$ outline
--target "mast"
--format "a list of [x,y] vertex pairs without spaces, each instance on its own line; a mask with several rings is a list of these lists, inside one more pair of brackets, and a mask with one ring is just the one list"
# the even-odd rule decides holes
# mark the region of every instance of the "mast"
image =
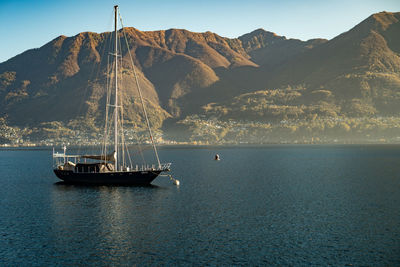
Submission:
[[114,142],[115,160],[115,171],[118,171],[118,81],[117,77],[118,69],[118,40],[117,23],[117,19],[118,5],[114,5],[115,15],[115,104],[114,108],[115,114],[114,126],[115,130],[114,136],[115,138]]

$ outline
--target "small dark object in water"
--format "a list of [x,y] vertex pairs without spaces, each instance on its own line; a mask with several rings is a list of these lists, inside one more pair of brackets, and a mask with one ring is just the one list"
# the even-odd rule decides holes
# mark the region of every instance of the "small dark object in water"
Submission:
[[216,161],[220,160],[220,158],[219,154],[216,154],[214,160],[218,160]]

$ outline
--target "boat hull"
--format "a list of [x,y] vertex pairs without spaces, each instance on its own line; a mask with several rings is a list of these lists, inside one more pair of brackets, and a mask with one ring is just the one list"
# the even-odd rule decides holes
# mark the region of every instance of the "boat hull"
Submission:
[[93,173],[77,173],[72,171],[64,170],[54,169],[54,172],[58,178],[62,180],[67,183],[76,184],[85,184],[108,185],[150,185],[151,183],[162,171],[158,170],[154,171],[133,171],[115,172]]

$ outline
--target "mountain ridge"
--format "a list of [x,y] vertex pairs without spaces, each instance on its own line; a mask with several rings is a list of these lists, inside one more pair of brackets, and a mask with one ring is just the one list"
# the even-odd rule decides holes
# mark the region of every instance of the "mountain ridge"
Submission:
[[[133,60],[136,66],[146,103],[151,110],[151,120],[155,128],[165,132],[172,131],[179,121],[194,115],[209,116],[222,120],[238,118],[260,121],[318,117],[335,116],[397,116],[400,111],[400,67],[400,13],[380,12],[370,16],[349,30],[330,40],[312,39],[305,41],[287,38],[260,28],[236,38],[227,38],[211,32],[198,33],[180,29],[153,31],[141,31],[130,26],[119,32],[120,37],[126,34]],[[104,112],[107,57],[102,52],[112,44],[112,33],[83,32],[71,37],[61,35],[40,47],[28,50],[0,64],[0,117],[6,118],[10,125],[20,127],[31,127],[56,121],[68,126],[83,120],[93,129],[98,128]],[[124,84],[132,97],[124,96],[126,121],[140,128],[138,112],[140,108],[135,98],[137,94],[133,78],[129,78],[131,71],[129,54],[126,45],[122,42],[121,69],[126,80]],[[249,106],[242,101],[254,101],[254,106]],[[273,108],[279,116],[269,115]],[[244,109],[237,105],[245,105]]]

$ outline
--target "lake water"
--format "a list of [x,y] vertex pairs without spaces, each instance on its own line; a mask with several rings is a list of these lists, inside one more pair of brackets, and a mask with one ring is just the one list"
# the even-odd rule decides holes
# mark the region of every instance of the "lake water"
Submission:
[[[400,266],[400,146],[276,146],[258,147],[160,148],[160,158],[173,162],[173,176],[182,182],[179,187],[173,185],[167,177],[158,177],[151,187],[91,187],[60,184],[51,170],[51,150],[0,150],[0,265],[52,266],[57,265],[201,265],[308,265]],[[221,161],[212,160],[215,153],[220,153]]]

